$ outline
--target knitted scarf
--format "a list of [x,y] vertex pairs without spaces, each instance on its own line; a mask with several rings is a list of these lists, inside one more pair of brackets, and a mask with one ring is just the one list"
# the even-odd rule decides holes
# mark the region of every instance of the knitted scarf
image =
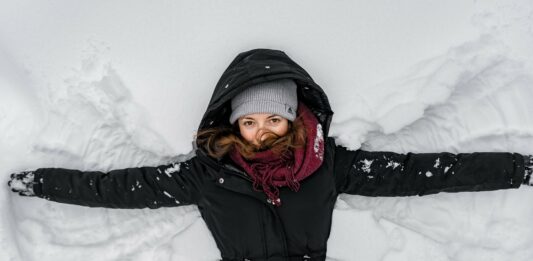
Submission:
[[300,185],[300,181],[311,175],[322,164],[324,151],[324,141],[322,127],[310,109],[305,106],[301,101],[298,104],[297,114],[302,116],[303,121],[306,131],[306,143],[304,147],[288,150],[280,155],[276,155],[270,150],[262,151],[256,153],[253,159],[249,160],[245,159],[241,154],[237,145],[229,154],[231,159],[245,170],[253,180],[253,188],[257,191],[263,191],[267,196],[269,202],[276,206],[281,206],[281,201],[278,187],[288,186],[292,191],[299,192]]

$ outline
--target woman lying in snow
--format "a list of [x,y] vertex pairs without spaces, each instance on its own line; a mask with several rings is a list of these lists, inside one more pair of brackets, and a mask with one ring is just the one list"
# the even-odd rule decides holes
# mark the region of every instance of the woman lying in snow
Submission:
[[370,196],[399,196],[424,195],[441,192],[477,191],[516,188],[523,184],[528,184],[533,170],[533,156],[501,152],[453,153],[413,153],[401,154],[390,152],[351,151],[339,145],[328,134],[333,113],[325,93],[302,68],[280,50],[256,49],[238,55],[221,76],[200,125],[196,140],[196,156],[186,161],[161,166],[120,169],[105,173],[54,168],[46,168],[12,174],[9,183],[12,190],[26,196],[35,196],[59,202],[95,207],[122,208],[154,208],[196,204],[215,239],[223,260],[325,260],[333,210],[338,194],[343,193]]

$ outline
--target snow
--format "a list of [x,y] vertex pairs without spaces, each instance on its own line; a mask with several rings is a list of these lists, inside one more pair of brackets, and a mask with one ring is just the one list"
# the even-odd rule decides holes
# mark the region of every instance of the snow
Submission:
[[438,168],[440,165],[440,158],[437,158],[433,167],[436,168]]
[[171,178],[173,176],[170,174],[177,172],[179,172],[181,164],[182,163],[173,163],[171,167],[168,168],[164,171],[167,176]]
[[390,162],[387,162],[386,168],[387,168],[391,167],[393,170],[397,167],[401,165],[400,163],[392,161],[388,161]]
[[323,156],[324,152],[322,148],[321,150],[320,144],[324,142],[324,138],[323,134],[322,125],[317,123],[316,136],[314,140],[313,148],[315,153],[315,156],[321,160],[323,159]]
[[360,161],[359,163],[361,164],[361,168],[363,172],[370,173],[372,169],[371,170],[371,166],[373,162],[373,160],[363,159],[365,160]]
[[[118,168],[162,164],[187,158],[192,148],[191,142],[218,78],[238,52],[260,47],[282,49],[307,70],[326,92],[335,113],[330,131],[339,144],[349,148],[399,152],[438,152],[509,151],[533,154],[533,2],[528,0],[448,1],[339,1],[333,5],[326,1],[267,1],[141,1],[38,1],[21,0],[1,3],[0,17],[0,176],[5,184],[12,172],[45,167],[57,167],[105,171]],[[341,194],[335,207],[328,251],[328,260],[533,260],[533,203],[533,188],[525,187],[515,190],[468,193],[445,193],[420,197],[376,198]],[[220,252],[195,206],[156,209],[126,210],[89,208],[18,196],[6,187],[0,195],[0,260],[217,260]]]

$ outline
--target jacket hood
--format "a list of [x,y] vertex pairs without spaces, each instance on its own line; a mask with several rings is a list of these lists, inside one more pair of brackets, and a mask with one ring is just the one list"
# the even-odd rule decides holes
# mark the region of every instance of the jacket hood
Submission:
[[297,85],[297,92],[298,100],[303,102],[315,115],[322,126],[322,128],[326,139],[333,114],[327,96],[323,90],[311,77],[303,68],[296,63],[286,54],[282,51],[269,49],[254,49],[238,54],[223,73],[218,82],[215,88],[206,111],[200,123],[198,130],[224,125],[230,126],[229,119],[231,112],[231,99],[239,93],[249,87],[260,83],[279,79],[288,78],[294,80]]

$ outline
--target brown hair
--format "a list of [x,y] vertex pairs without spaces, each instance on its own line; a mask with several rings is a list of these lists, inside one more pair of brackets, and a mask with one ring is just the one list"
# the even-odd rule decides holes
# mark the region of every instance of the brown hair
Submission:
[[232,150],[235,146],[239,146],[242,156],[248,159],[252,158],[256,152],[271,149],[277,155],[291,148],[295,148],[304,147],[306,140],[306,131],[301,116],[298,116],[293,122],[289,121],[289,128],[287,134],[281,137],[271,132],[262,133],[262,135],[270,134],[265,140],[261,141],[259,147],[246,141],[240,134],[237,120],[232,126],[223,126],[204,129],[199,131],[196,136],[197,145],[204,148],[210,156],[215,158],[220,159]]

